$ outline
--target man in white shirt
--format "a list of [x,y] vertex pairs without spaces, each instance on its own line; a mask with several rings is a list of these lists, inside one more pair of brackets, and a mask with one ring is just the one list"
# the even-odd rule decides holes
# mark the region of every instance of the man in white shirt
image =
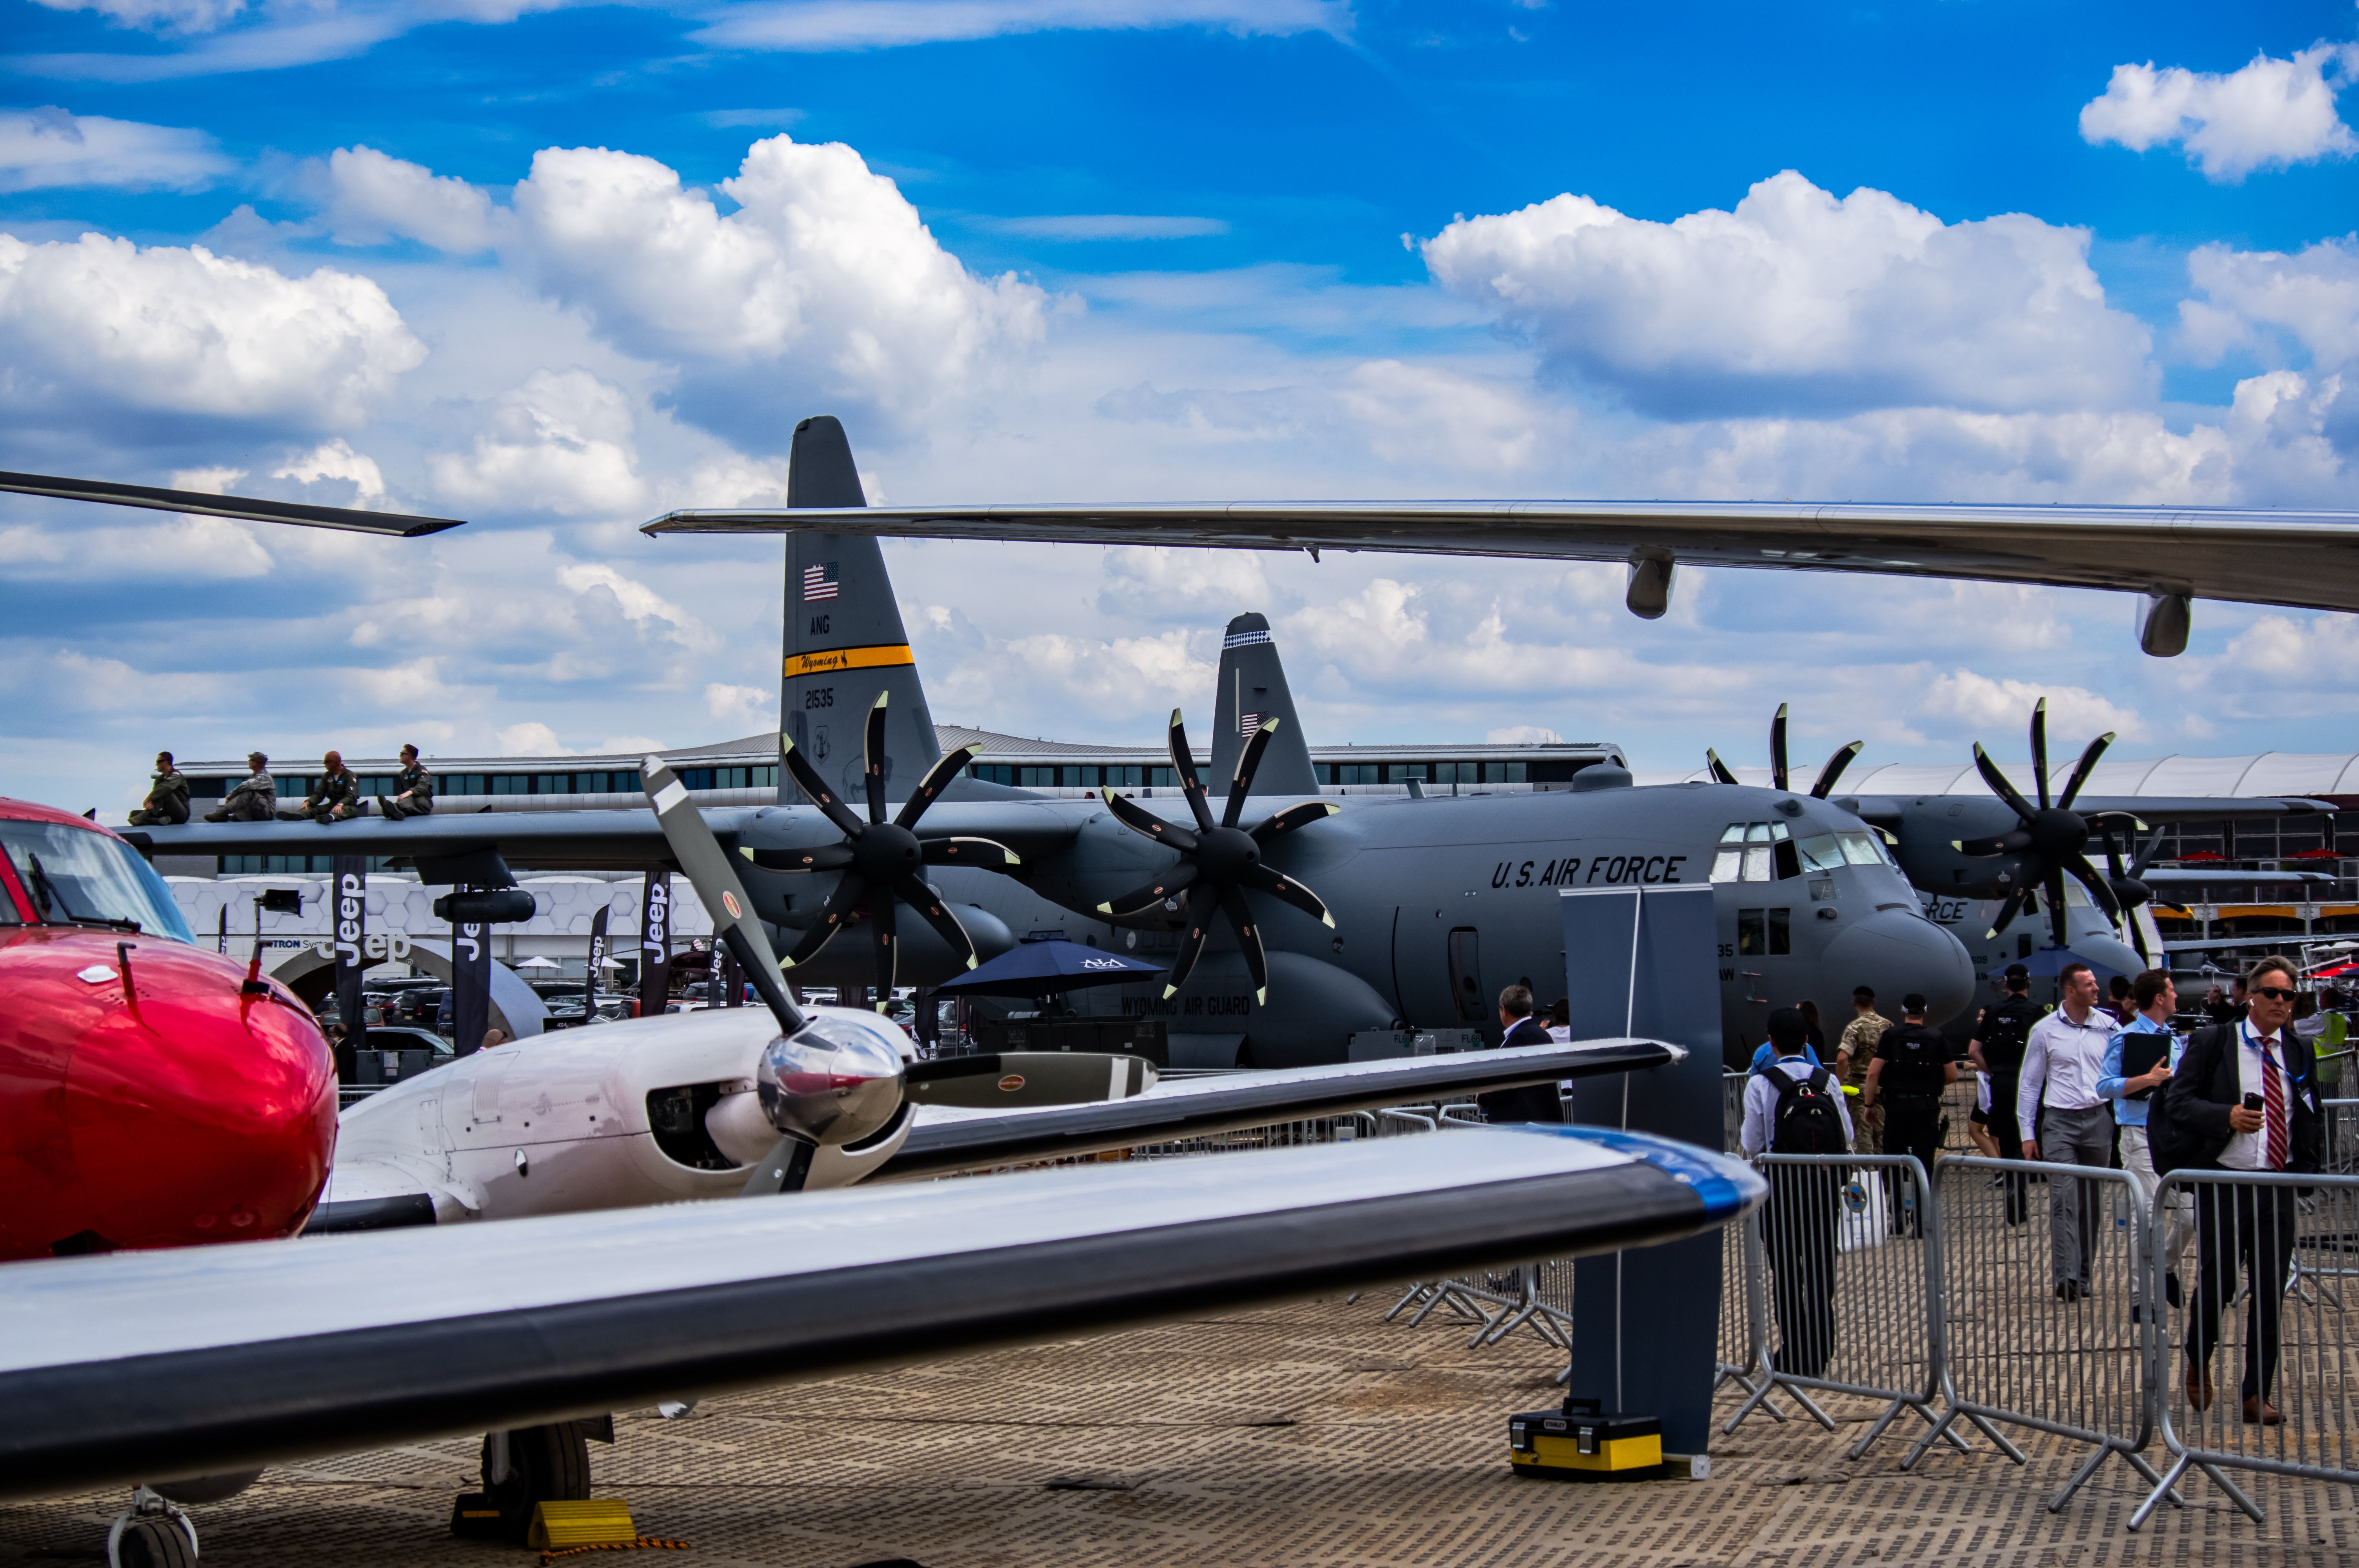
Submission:
[[[2067,965],[2059,975],[2060,1008],[2031,1029],[2017,1093],[2017,1111],[2025,1159],[2102,1168],[2110,1166],[2114,1130],[2109,1097],[2099,1092],[2105,1055],[2117,1022],[2095,1008],[2102,989],[2089,966],[2077,962]],[[2093,1183],[2050,1177],[2051,1256],[2056,1296],[2075,1302],[2089,1294],[2103,1206]]]
[[[2197,1031],[2190,1038],[2169,1087],[2148,1117],[2156,1152],[2177,1170],[2316,1173],[2325,1141],[2311,1049],[2288,1027],[2299,995],[2290,964],[2269,957],[2248,971],[2248,1015]],[[2210,1367],[2223,1314],[2243,1269],[2247,1296],[2245,1355],[2241,1392],[2246,1422],[2275,1425],[2283,1419],[2271,1399],[2278,1361],[2279,1322],[2296,1234],[2295,1194],[2289,1185],[2214,1183],[2199,1184],[2195,1195],[2198,1282],[2189,1321],[2184,1390],[2195,1410],[2209,1410],[2215,1396]]]
[[[1762,1215],[1763,1233],[1773,1281],[1780,1341],[1772,1357],[1773,1369],[1794,1378],[1821,1379],[1834,1347],[1833,1296],[1843,1168],[1834,1164],[1770,1162],[1764,1170],[1770,1190]],[[1841,1084],[1806,1055],[1808,1027],[1799,1009],[1781,1008],[1769,1014],[1767,1030],[1777,1056],[1768,1066],[1746,1079],[1740,1144],[1748,1158],[1770,1154],[1842,1154],[1854,1132]]]

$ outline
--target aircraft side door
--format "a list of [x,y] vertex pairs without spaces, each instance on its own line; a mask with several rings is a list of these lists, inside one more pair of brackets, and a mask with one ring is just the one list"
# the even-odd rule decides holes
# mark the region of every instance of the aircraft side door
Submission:
[[1449,931],[1447,944],[1449,982],[1459,1022],[1479,1026],[1488,1021],[1489,1010],[1484,1006],[1486,994],[1482,985],[1478,931],[1475,927],[1457,927]]

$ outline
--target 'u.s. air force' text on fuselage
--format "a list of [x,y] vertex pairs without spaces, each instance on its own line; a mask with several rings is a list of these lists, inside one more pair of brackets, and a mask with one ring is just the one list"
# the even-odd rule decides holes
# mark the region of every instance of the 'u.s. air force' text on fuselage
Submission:
[[1496,862],[1490,882],[1493,889],[1585,885],[1668,884],[1683,882],[1682,867],[1691,857],[1688,855],[1661,855],[1620,854],[1589,857],[1586,876],[1582,876],[1583,857],[1571,856],[1541,862],[1538,858]]

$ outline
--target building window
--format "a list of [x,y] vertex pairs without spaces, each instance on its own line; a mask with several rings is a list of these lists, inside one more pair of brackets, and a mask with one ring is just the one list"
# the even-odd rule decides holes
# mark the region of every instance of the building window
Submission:
[[488,793],[495,796],[530,794],[530,775],[515,774],[487,774]]
[[[1484,782],[1497,783],[1527,783],[1527,762],[1518,762],[1483,763]],[[1471,767],[1476,764],[1464,764]]]
[[1422,783],[1430,781],[1430,772],[1429,764],[1419,763],[1397,763],[1387,764],[1389,783],[1405,783],[1412,781]]
[[1178,784],[1176,770],[1168,766],[1147,769],[1146,785],[1155,787],[1177,787]]

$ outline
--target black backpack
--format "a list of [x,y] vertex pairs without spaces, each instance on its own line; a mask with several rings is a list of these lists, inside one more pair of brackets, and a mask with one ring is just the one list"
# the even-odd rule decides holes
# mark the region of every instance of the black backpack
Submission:
[[1769,1152],[1783,1154],[1835,1154],[1846,1152],[1847,1145],[1842,1115],[1834,1097],[1840,1093],[1830,1076],[1823,1068],[1813,1068],[1806,1078],[1796,1078],[1774,1065],[1767,1072],[1776,1084],[1777,1098],[1773,1108]]
[[2040,1015],[2039,1009],[2027,998],[2010,995],[2006,1000],[1985,1010],[1977,1031],[1985,1061],[1996,1076],[2008,1076],[2018,1075],[2027,1053],[2028,1033]]

